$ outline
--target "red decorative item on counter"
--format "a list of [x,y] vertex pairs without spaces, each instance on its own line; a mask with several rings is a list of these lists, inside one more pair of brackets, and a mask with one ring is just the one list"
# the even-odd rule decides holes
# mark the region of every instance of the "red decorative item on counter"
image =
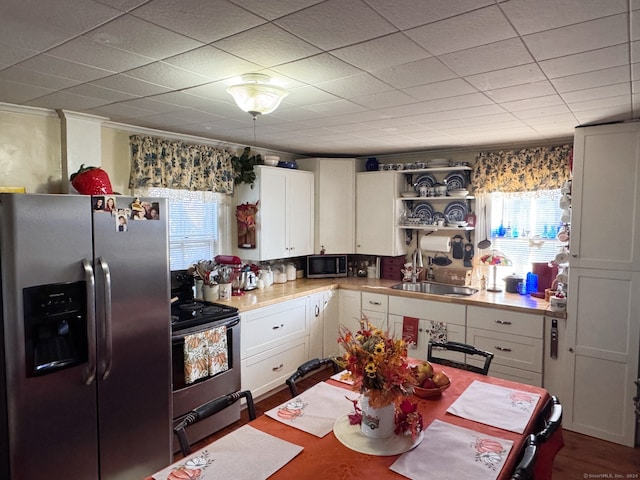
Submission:
[[85,167],[83,163],[80,168],[76,173],[72,174],[70,178],[72,186],[81,194],[86,195],[98,195],[113,194],[111,183],[107,172],[98,167]]

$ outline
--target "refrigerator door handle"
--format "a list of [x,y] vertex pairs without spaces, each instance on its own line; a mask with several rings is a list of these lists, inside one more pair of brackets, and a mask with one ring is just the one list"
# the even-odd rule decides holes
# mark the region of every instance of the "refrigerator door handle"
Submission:
[[105,362],[104,372],[102,374],[102,379],[106,380],[111,372],[112,364],[113,345],[112,338],[112,316],[111,293],[112,289],[111,280],[110,269],[107,262],[100,256],[98,259],[103,274],[104,286],[104,340]]
[[85,258],[82,263],[85,274],[86,286],[86,297],[87,339],[88,363],[86,368],[83,373],[85,385],[89,385],[93,383],[96,373],[96,326],[95,303],[95,277],[93,268],[91,262]]

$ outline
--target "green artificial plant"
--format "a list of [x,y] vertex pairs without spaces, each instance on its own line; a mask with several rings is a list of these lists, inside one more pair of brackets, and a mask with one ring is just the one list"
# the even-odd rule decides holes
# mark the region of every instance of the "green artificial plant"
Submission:
[[234,184],[237,185],[242,183],[253,184],[256,178],[256,174],[254,170],[254,165],[261,165],[264,163],[260,154],[250,156],[250,147],[245,147],[241,155],[232,157],[232,165],[234,172]]

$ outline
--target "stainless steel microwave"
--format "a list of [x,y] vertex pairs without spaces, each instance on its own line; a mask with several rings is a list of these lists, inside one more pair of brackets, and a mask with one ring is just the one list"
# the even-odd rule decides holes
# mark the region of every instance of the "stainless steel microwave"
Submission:
[[347,277],[347,254],[325,254],[323,255],[312,255],[307,257],[307,278],[318,278],[341,277]]

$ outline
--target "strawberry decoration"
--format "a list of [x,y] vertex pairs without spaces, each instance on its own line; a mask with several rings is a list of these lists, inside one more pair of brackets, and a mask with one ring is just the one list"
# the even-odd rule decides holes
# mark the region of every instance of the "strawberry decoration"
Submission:
[[81,194],[88,195],[96,195],[113,194],[111,183],[107,172],[99,167],[85,167],[83,163],[76,173],[72,174],[70,178],[72,186]]

